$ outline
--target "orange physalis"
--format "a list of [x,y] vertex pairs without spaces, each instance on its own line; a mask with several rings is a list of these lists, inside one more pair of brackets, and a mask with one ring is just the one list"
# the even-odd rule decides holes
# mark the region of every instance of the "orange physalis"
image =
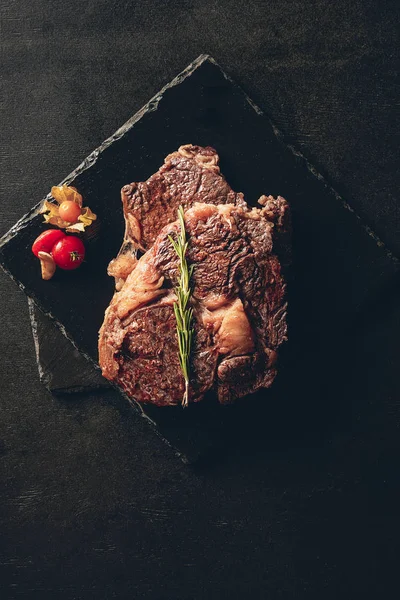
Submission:
[[[44,201],[43,206],[40,212],[44,215],[44,222],[50,224],[55,225],[69,232],[84,232],[85,228],[89,226],[98,217],[87,207],[82,207],[83,201],[82,197],[75,188],[65,185],[53,186],[51,189],[52,196],[56,202]],[[59,212],[60,205],[67,202],[72,202],[77,204],[80,209],[80,214],[76,211],[78,215],[75,222],[66,221],[60,217]]]

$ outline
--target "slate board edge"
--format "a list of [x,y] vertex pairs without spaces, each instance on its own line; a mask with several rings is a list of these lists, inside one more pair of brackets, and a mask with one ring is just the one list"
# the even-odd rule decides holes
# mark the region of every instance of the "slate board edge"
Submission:
[[386,254],[396,265],[400,265],[400,260],[380,238],[368,224],[358,214],[351,206],[335,189],[328,181],[325,176],[321,174],[307,158],[294,146],[286,142],[283,134],[279,128],[275,125],[271,119],[247,94],[235,80],[229,76],[215,60],[209,55],[200,55],[199,60],[202,56],[206,57],[202,62],[206,59],[218,67],[221,71],[224,77],[234,85],[239,88],[246,100],[258,115],[264,117],[269,123],[272,128],[274,134],[278,141],[286,147],[294,156],[302,161],[309,172],[321,182],[328,191],[345,209],[349,211],[355,216],[359,223],[366,232],[375,242],[378,246],[384,250]]
[[[245,99],[257,114],[268,121],[276,137],[294,156],[302,161],[310,173],[319,180],[343,207],[353,213],[368,235],[373,238],[377,245],[382,248],[391,260],[399,265],[400,261],[372,229],[330,184],[327,180],[310,162],[303,154],[292,145],[286,143],[283,134],[263,111],[246,93],[233,78],[228,75],[211,55],[201,54],[157,93],[140,109],[107,139],[84,159],[79,166],[63,179],[58,185],[70,183],[75,177],[95,164],[100,153],[114,142],[122,137],[137,122],[147,113],[156,110],[165,92],[171,88],[181,83],[205,62],[209,62],[218,68],[226,80],[239,88]],[[50,192],[14,225],[0,240],[0,248],[19,232],[29,222],[31,218],[37,215],[44,201],[53,199]]]
[[[69,387],[54,385],[52,376],[57,368],[62,368],[61,361],[58,361],[55,367],[46,367],[42,357],[41,346],[43,346],[43,336],[48,335],[43,330],[43,322],[50,335],[54,332],[57,333],[58,329],[54,330],[55,326],[49,318],[42,313],[30,296],[28,299],[28,307],[30,320],[39,375],[40,382],[53,394],[67,394],[84,393],[109,389],[111,388],[111,383],[105,379],[102,383],[100,376],[98,383],[89,379],[89,383],[85,383],[85,372],[81,374],[82,383],[74,383],[67,386]],[[82,369],[78,362],[79,361],[85,366],[86,370],[92,370],[93,366],[87,360],[81,351],[75,350],[79,353],[79,357],[72,357],[76,367]],[[61,336],[66,346],[68,355],[72,349],[70,342],[65,336]],[[39,321],[42,314],[42,327]]]
[[[179,458],[186,464],[190,464],[191,461],[185,455],[169,442],[160,432],[156,424],[143,410],[140,404],[126,395],[116,384],[110,382],[110,388],[116,390],[132,407],[137,413],[147,421],[158,438],[162,440],[175,454]],[[41,309],[32,297],[28,297],[28,307],[35,348],[36,360],[38,368],[40,382],[47,387],[48,383],[48,378],[45,374],[40,361],[39,348],[40,343],[37,333],[37,323],[34,314],[35,307]],[[89,363],[97,370],[101,370],[96,362],[88,355],[77,347],[74,342],[67,333],[63,325],[48,313],[42,311],[57,327],[79,353],[87,359]],[[80,391],[89,391],[87,387],[86,390],[81,389]]]
[[38,332],[38,326],[34,311],[35,304],[31,297],[28,296],[27,300],[28,302],[28,308],[33,338],[35,351],[36,361],[38,369],[39,377],[40,382],[46,387],[50,386],[49,385],[49,378],[44,371],[40,359],[40,344]]
[[[210,55],[201,54],[171,81],[167,84],[111,136],[85,158],[78,167],[62,180],[59,185],[70,183],[74,178],[95,164],[101,152],[121,137],[139,121],[144,115],[157,109],[165,91],[181,83],[206,61],[215,65],[221,72],[224,78],[241,90],[244,98],[257,114],[267,120],[279,142],[289,149],[292,154],[303,162],[307,170],[322,183],[327,190],[348,210],[353,213],[368,235],[373,238],[377,245],[382,248],[390,259],[397,265],[399,261],[374,232],[364,222],[350,206],[304,156],[301,152],[284,142],[284,136],[280,131],[265,114],[240,87],[220,66]],[[0,240],[0,250],[10,240],[29,224],[30,220],[39,214],[40,209],[44,201],[53,199],[50,193],[37,204],[14,225]],[[125,398],[136,411],[148,421],[157,435],[185,462],[189,462],[185,456],[179,451],[165,438],[160,433],[155,422],[145,414],[140,404],[126,396],[117,385],[111,385]],[[35,296],[30,296],[31,299],[47,317],[49,317],[77,351],[82,355],[99,371],[99,367],[95,360],[79,348],[71,338],[62,323],[55,319],[51,313],[45,310]],[[25,286],[20,282],[13,275],[4,265],[0,263],[2,268],[18,286],[22,291],[26,292]]]
[[[69,184],[77,176],[94,165],[97,161],[99,155],[115,141],[121,138],[138,121],[147,113],[156,110],[161,99],[165,91],[179,84],[190,75],[207,60],[218,66],[216,62],[208,55],[202,54],[156,94],[151,98],[149,102],[140,109],[127,121],[99,146],[88,155],[80,164],[57,185]],[[28,224],[32,217],[37,216],[44,201],[53,199],[51,193],[49,193],[11,227],[9,231],[0,238],[0,248],[4,245],[24,228]]]

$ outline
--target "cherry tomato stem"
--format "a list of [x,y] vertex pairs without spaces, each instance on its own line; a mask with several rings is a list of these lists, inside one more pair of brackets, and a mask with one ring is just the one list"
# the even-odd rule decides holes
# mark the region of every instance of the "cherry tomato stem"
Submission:
[[84,260],[85,254],[85,247],[81,239],[75,236],[66,236],[56,243],[52,250],[52,255],[57,266],[65,270],[72,270],[78,268]]

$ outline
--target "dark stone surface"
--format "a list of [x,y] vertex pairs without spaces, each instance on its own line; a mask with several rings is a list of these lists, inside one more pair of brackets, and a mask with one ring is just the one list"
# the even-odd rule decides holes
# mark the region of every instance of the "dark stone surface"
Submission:
[[[382,293],[396,273],[396,261],[303,157],[287,148],[262,112],[220,69],[212,59],[203,56],[190,65],[131,119],[87,158],[66,180],[76,186],[99,217],[95,231],[90,230],[86,236],[87,260],[80,270],[73,273],[58,271],[50,283],[41,280],[37,258],[23,252],[43,229],[43,218],[35,209],[0,241],[0,260],[9,272],[80,350],[93,362],[97,362],[97,334],[112,293],[113,280],[107,276],[107,264],[115,255],[122,239],[121,205],[118,192],[124,182],[147,178],[167,154],[186,141],[215,146],[220,155],[223,170],[234,189],[244,191],[249,203],[254,203],[262,193],[282,194],[290,200],[293,216],[293,263],[289,272],[290,340],[285,351],[280,377],[271,390],[265,390],[240,402],[232,409],[218,405],[213,397],[184,411],[179,407],[162,408],[136,405],[155,425],[158,431],[187,461],[201,458],[214,447],[228,444],[234,430],[236,435],[252,435],[254,415],[262,422],[270,418],[271,405],[286,410],[295,404],[296,392],[301,382],[309,389],[309,410],[301,416],[291,409],[292,418],[285,428],[301,419],[305,426],[310,410],[314,411],[325,382],[337,371],[335,356],[341,352],[342,338],[346,334],[357,311],[371,298]],[[57,382],[72,372],[76,386],[75,364],[68,365],[65,342],[61,338],[61,366],[51,387],[63,385]],[[42,351],[43,363],[54,364],[58,344],[51,329],[45,334],[46,344]],[[309,382],[308,368],[312,362],[317,375]],[[339,386],[346,375],[345,371],[336,378]],[[88,377],[99,385],[95,373]]]
[[32,300],[28,298],[29,312],[40,381],[51,392],[57,395],[79,393],[101,389],[110,388],[109,382],[102,377],[98,369],[81,354],[42,311],[38,309]]
[[[372,598],[397,596],[399,465],[399,291],[381,288],[382,298],[370,298],[336,348],[336,369],[328,380],[321,375],[326,391],[309,399],[308,386],[299,381],[294,404],[272,407],[268,420],[253,426],[254,435],[239,435],[219,459],[193,468],[183,465],[124,401],[108,391],[54,402],[38,380],[25,297],[7,277],[1,274],[0,301],[1,448],[0,585],[2,597],[13,599],[140,598]],[[3,81],[6,91],[2,108],[1,196],[0,211],[2,233],[94,148],[202,51],[210,52],[269,114],[284,133],[284,141],[300,148],[391,248],[398,252],[395,121],[397,100],[395,84],[397,3],[363,1],[302,3],[291,0],[273,4],[251,1],[245,7],[227,0],[195,2],[53,2],[36,0],[1,3]],[[316,371],[312,362],[308,371],[310,382]],[[338,393],[329,390],[338,381]]]

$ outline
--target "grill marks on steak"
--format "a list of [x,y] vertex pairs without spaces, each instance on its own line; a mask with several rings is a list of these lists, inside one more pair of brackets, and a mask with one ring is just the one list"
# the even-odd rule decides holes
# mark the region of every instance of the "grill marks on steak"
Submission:
[[[192,282],[192,300],[195,333],[191,359],[191,379],[190,402],[199,401],[209,389],[216,390],[220,402],[226,403],[271,384],[276,374],[275,362],[279,345],[286,339],[286,314],[285,287],[278,258],[273,252],[277,232],[287,229],[287,203],[282,199],[265,198],[264,208],[249,210],[244,203],[219,205],[197,203],[185,212],[185,224],[189,241],[187,259],[194,267]],[[183,377],[180,371],[173,304],[176,298],[173,290],[177,283],[178,261],[168,237],[179,232],[179,223],[173,222],[163,228],[148,251],[135,263],[120,291],[116,292],[106,312],[99,340],[100,363],[104,376],[118,383],[126,393],[139,401],[165,405],[181,404],[184,387]]]

